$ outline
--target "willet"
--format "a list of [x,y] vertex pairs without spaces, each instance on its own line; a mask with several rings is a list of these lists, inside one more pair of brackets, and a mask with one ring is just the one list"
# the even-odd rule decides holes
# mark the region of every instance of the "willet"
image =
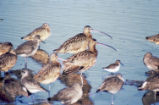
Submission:
[[124,80],[121,74],[117,74],[115,75],[114,75],[107,77],[96,92],[105,91],[103,92],[108,92],[112,94],[112,105],[114,104],[113,97],[113,95],[117,93],[122,87],[124,83]]
[[0,43],[0,57],[3,53],[4,54],[8,52],[10,52],[10,51],[13,47],[13,46],[11,42],[3,42],[5,43]]
[[114,73],[118,71],[119,71],[120,67],[120,63],[121,64],[123,65],[120,60],[116,60],[116,62],[107,66],[108,67],[103,67],[103,69],[109,72]]
[[51,34],[49,25],[46,23],[43,24],[43,25],[37,28],[30,33],[24,37],[21,37],[21,39],[28,40],[34,40],[37,35],[39,35],[40,36],[40,40],[43,41],[47,39]]
[[[88,47],[89,41],[92,40],[91,30],[94,30],[88,25],[87,24],[84,28],[83,33],[80,33],[76,35],[75,36],[70,38],[63,43],[59,48],[54,50],[56,53],[70,53],[75,54],[79,52],[85,51]],[[105,34],[110,37],[111,37],[111,36],[105,33],[103,34]]]
[[146,65],[149,70],[151,70],[158,71],[159,69],[159,58],[152,55],[152,53],[148,52],[144,55],[143,61],[145,65]]
[[36,53],[37,50],[40,43],[40,36],[38,35],[33,39],[35,40],[27,41],[18,46],[15,50],[16,54],[20,56],[25,57],[25,67],[27,67],[27,57],[32,56]]
[[22,73],[21,74],[21,82],[30,93],[44,92],[49,92],[47,90],[40,86],[40,85],[35,79],[34,81],[33,74],[31,73],[32,72],[27,69],[23,69]]
[[155,35],[146,37],[146,41],[147,40],[156,44],[159,44],[159,34]]
[[81,85],[77,83],[75,83],[72,87],[68,87],[61,90],[54,96],[52,98],[48,98],[49,101],[61,101],[63,105],[64,104],[67,105],[74,104],[76,102],[82,97],[83,93]]
[[[58,61],[57,58],[58,58],[56,54],[54,52],[50,57],[50,62],[42,67],[42,68],[35,76],[34,74],[34,79],[40,83],[45,84],[49,84],[51,83],[57,80],[57,79],[60,75],[61,65]],[[50,86],[50,85],[49,86],[49,92],[51,87]],[[50,98],[50,95],[49,96]]]
[[48,62],[49,64],[49,56],[47,52],[41,49],[38,49],[36,53],[32,56],[29,56],[38,63],[42,64],[43,65],[47,64]]

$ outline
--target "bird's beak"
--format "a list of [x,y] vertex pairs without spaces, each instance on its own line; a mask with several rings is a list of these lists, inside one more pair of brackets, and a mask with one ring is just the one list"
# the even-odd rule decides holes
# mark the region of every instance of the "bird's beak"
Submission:
[[110,45],[98,42],[95,43],[106,46],[116,51],[118,50],[112,46],[110,46]]
[[91,27],[91,31],[96,33],[100,33],[105,35],[112,39],[112,36],[104,32],[96,30],[92,28]]

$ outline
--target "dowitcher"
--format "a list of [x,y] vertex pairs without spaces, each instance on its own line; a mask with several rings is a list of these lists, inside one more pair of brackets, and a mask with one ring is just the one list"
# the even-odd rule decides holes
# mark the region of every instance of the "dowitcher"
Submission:
[[115,75],[114,75],[107,77],[96,92],[105,91],[103,92],[108,92],[112,94],[112,105],[114,104],[113,97],[113,95],[117,93],[122,87],[124,83],[124,80],[121,74],[117,74]]
[[21,39],[28,40],[34,40],[34,39],[38,34],[40,37],[41,41],[43,41],[47,39],[51,34],[50,28],[48,24],[46,23],[43,24],[43,25],[37,28],[27,35],[23,37],[21,37]]
[[27,67],[27,57],[32,56],[36,53],[37,50],[40,43],[40,36],[38,35],[33,39],[35,40],[27,41],[18,46],[15,50],[16,54],[20,56],[25,57],[25,62],[26,60],[25,64],[25,67]]
[[[54,52],[50,57],[50,62],[42,67],[42,68],[35,76],[34,74],[34,79],[40,83],[45,84],[49,84],[57,80],[57,79],[60,75],[61,65],[58,61],[57,58],[58,58],[56,54]],[[49,92],[50,90],[50,84],[49,86]]]
[[12,49],[11,51],[4,54],[0,56],[0,71],[2,71],[6,72],[12,68],[16,63],[17,59],[17,57],[14,51]]
[[156,44],[159,44],[159,34],[155,35],[146,37],[146,41],[147,40]]
[[123,65],[120,60],[116,60],[115,63],[111,64],[106,67],[103,67],[103,69],[109,72],[114,73],[118,71],[119,71],[120,67],[120,63],[121,64]]
[[146,79],[142,85],[142,86],[137,89],[140,90],[149,90],[154,92],[154,97],[156,102],[156,92],[159,92],[159,75],[154,75],[156,76],[152,76]]
[[0,43],[0,57],[3,53],[4,54],[10,51],[13,47],[13,46],[11,42],[3,42],[5,43]]
[[[63,43],[59,48],[54,50],[56,53],[70,53],[75,54],[79,52],[81,52],[87,49],[88,47],[89,41],[92,40],[91,30],[94,30],[88,25],[87,24],[84,28],[83,33],[80,33],[76,35],[75,36],[70,38]],[[112,36],[107,35],[110,37]]]
[[36,62],[41,64],[44,65],[48,63],[49,63],[49,56],[47,52],[41,49],[38,49],[36,53],[32,56],[31,57],[32,59],[36,61]]
[[146,65],[149,70],[151,70],[158,71],[159,69],[159,58],[152,55],[152,53],[148,52],[144,55],[143,61],[145,65]]
[[74,104],[76,102],[82,97],[83,93],[81,85],[77,83],[76,83],[71,86],[73,87],[68,87],[61,90],[54,96],[52,98],[48,98],[49,101],[61,101],[63,105],[64,104],[67,105]]

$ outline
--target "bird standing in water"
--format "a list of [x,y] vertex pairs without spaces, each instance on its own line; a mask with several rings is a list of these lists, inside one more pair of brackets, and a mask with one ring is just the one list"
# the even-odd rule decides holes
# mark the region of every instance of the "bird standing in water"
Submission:
[[[96,44],[98,44],[95,39],[91,39],[93,40],[90,40],[88,48],[88,50],[83,51],[73,55],[65,60],[66,61],[63,61],[64,66],[63,69],[63,73],[66,74],[73,72],[85,72],[83,71],[87,70],[95,64],[97,58],[98,52],[96,49]],[[112,48],[114,48],[105,44],[103,45],[107,46]]]
[[146,65],[149,70],[159,71],[159,58],[152,55],[152,53],[148,52],[144,55],[143,61],[145,65]]
[[155,75],[151,77],[151,76],[145,80],[141,87],[138,88],[138,90],[148,90],[154,92],[154,98],[156,102],[156,93],[159,92],[159,75],[157,75],[159,74]]
[[0,43],[0,57],[3,53],[4,54],[10,51],[13,47],[13,46],[11,42],[3,42],[5,43]]
[[[76,35],[75,36],[70,38],[63,43],[59,48],[54,50],[56,53],[68,53],[75,54],[79,52],[85,51],[88,47],[88,45],[90,41],[91,39],[92,41],[92,37],[91,32],[93,29],[88,25],[87,24],[84,28],[83,33],[80,33]],[[112,38],[111,36],[105,33],[103,34],[105,34],[111,38]]]
[[81,73],[85,71],[86,70],[87,70],[95,64],[96,60],[98,54],[96,48],[95,49],[96,43],[96,41],[92,40],[89,44],[89,49],[78,53],[73,55],[73,56],[70,57],[66,59],[67,60],[63,62],[64,65],[63,70],[63,74],[67,74],[73,72],[81,72]]
[[25,57],[25,66],[27,69],[27,57],[32,56],[36,53],[37,50],[41,40],[40,41],[40,37],[38,34],[34,39],[34,40],[27,41],[18,46],[15,50],[16,54],[20,56]]
[[0,71],[2,71],[6,72],[12,68],[16,63],[17,59],[17,56],[13,49],[8,52],[0,56]]
[[43,41],[47,39],[51,34],[50,28],[48,24],[46,23],[43,24],[43,25],[37,28],[27,35],[23,37],[21,37],[21,39],[28,40],[34,40],[37,35],[41,36],[40,37],[40,40]]
[[41,87],[39,83],[35,80],[34,81],[33,74],[32,75],[31,71],[29,71],[29,70],[24,68],[21,73],[21,82],[30,93],[34,93],[42,91],[43,92],[47,92],[47,90]]
[[23,87],[20,81],[16,79],[11,77],[9,73],[6,73],[5,77],[3,81],[3,89],[5,90],[6,94],[9,94],[14,100],[16,97],[17,96],[22,96],[20,95],[27,96],[28,96],[28,92],[26,90],[24,86]]
[[121,74],[118,74],[114,75],[107,77],[96,92],[105,91],[103,92],[108,92],[112,94],[112,105],[114,105],[113,96],[115,94],[121,89],[124,83],[124,80]]
[[63,105],[64,104],[67,105],[74,104],[76,102],[82,97],[83,93],[81,84],[77,83],[76,83],[72,85],[72,87],[65,88],[59,91],[56,95],[51,98],[48,98],[49,101],[61,101]]
[[[45,84],[49,84],[51,83],[57,80],[57,79],[60,75],[61,65],[58,61],[57,58],[58,58],[56,54],[54,52],[50,57],[50,62],[42,67],[42,68],[35,76],[34,74],[34,79],[40,83]],[[50,86],[50,85],[49,86],[49,92],[51,87]],[[50,98],[50,95],[49,96]]]
[[118,71],[119,71],[120,67],[120,63],[121,64],[123,65],[120,60],[116,60],[116,62],[107,66],[108,67],[103,67],[103,69],[109,72],[114,73]]

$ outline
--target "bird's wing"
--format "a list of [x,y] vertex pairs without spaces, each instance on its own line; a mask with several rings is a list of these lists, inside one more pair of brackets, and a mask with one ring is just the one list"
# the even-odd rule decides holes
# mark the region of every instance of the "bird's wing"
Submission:
[[34,46],[32,46],[36,43],[33,41],[27,41],[17,47],[17,49],[15,50],[17,54],[21,54],[26,53],[26,54],[31,53],[34,48]]

